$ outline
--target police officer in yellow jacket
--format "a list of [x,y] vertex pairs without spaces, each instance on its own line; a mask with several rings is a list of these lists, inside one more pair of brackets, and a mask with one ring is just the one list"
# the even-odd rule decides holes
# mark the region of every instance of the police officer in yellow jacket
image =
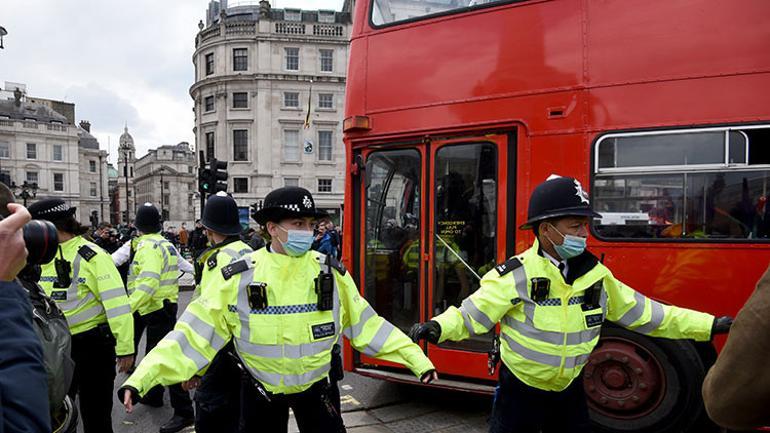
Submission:
[[[197,388],[195,394],[195,433],[234,433],[238,431],[240,415],[240,401],[242,373],[234,359],[232,343],[228,343],[214,358],[202,378],[197,377],[185,383],[187,388]],[[212,284],[208,281],[221,274],[222,268],[252,252],[251,248],[245,243],[241,241],[239,235],[242,231],[237,204],[234,199],[220,192],[206,200],[201,223],[211,246],[199,255],[195,263],[196,292],[194,298],[201,296],[217,296],[220,289],[216,284]],[[183,313],[181,321],[188,317],[188,313]]]
[[590,432],[587,406],[580,374],[598,340],[603,322],[607,320],[634,331],[654,337],[681,338],[708,341],[714,333],[727,332],[731,321],[730,317],[715,318],[708,314],[658,303],[635,291],[620,281],[585,248],[589,220],[598,215],[591,209],[587,195],[578,181],[572,178],[554,176],[537,186],[530,199],[527,222],[520,228],[533,230],[538,238],[531,248],[499,265],[483,277],[480,289],[465,299],[459,308],[452,307],[428,322],[415,325],[410,332],[411,337],[436,343],[449,340],[456,341],[487,332],[500,322],[502,364],[490,422],[490,432],[535,432]]
[[203,291],[200,297],[191,303],[175,329],[146,357],[117,394],[130,412],[136,398],[157,384],[186,380],[206,367],[220,349],[232,340],[237,354],[253,382],[244,391],[241,431],[286,432],[288,423],[288,409],[292,407],[301,432],[345,432],[341,416],[330,399],[328,387],[333,347],[344,333],[354,347],[371,356],[404,364],[426,383],[436,378],[434,367],[417,345],[398,329],[378,315],[360,295],[349,273],[335,259],[310,250],[314,220],[326,214],[316,210],[312,195],[306,189],[286,186],[272,192],[265,198],[264,207],[255,213],[255,219],[265,227],[272,239],[269,245],[227,266],[207,283],[220,287],[219,291]]
[[[137,209],[135,223],[139,236],[132,240],[132,254],[127,279],[127,284],[131,309],[135,313],[135,345],[137,346],[142,333],[146,328],[147,332],[145,353],[149,353],[162,338],[173,329],[177,319],[178,281],[178,259],[176,250],[171,243],[160,234],[162,226],[160,213],[156,207],[149,203],[145,203]],[[181,430],[194,422],[194,413],[189,393],[177,382],[168,383],[171,404],[174,410],[172,418],[160,428],[160,433],[173,433]],[[155,407],[163,407],[163,387],[157,387],[149,391],[143,403]]]
[[87,230],[74,219],[75,207],[69,207],[62,199],[45,199],[32,204],[29,208],[33,218],[49,220],[55,225],[60,243],[56,257],[50,262],[42,266],[40,285],[64,312],[72,335],[72,358],[75,363],[74,376],[69,393],[74,402],[75,395],[79,394],[80,412],[85,433],[113,432],[111,420],[112,402],[106,400],[114,386],[116,358],[120,372],[127,371],[133,361],[133,322],[127,297],[119,274],[109,254],[82,236]]

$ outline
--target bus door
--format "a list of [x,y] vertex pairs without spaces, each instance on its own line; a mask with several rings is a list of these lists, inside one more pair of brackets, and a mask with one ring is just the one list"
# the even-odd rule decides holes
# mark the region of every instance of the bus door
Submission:
[[[505,175],[509,166],[516,167],[509,156],[516,153],[507,146],[515,146],[514,135],[495,134],[476,137],[428,140],[413,144],[364,151],[366,169],[363,177],[362,232],[363,246],[360,257],[362,264],[362,282],[364,295],[377,312],[406,333],[414,323],[427,320],[453,306],[459,306],[462,300],[479,288],[480,277],[506,257],[506,222],[514,210],[513,187]],[[488,379],[486,371],[486,354],[492,347],[493,331],[484,335],[474,336],[463,342],[448,342],[427,348],[428,353],[440,372]],[[394,366],[362,354],[360,361],[366,365]]]

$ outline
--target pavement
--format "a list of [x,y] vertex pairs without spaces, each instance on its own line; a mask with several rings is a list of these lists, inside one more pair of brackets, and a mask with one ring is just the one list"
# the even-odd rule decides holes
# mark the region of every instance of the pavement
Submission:
[[[487,418],[491,408],[491,397],[377,380],[346,371],[345,376],[340,383],[341,405],[345,424],[349,433],[392,433],[453,432],[472,433],[488,431]],[[160,409],[137,404],[132,414],[126,413],[122,405],[115,398],[113,406],[113,423],[115,433],[157,433],[160,426],[171,417],[172,412],[166,392],[166,405]],[[180,314],[189,302],[192,291],[180,291]],[[127,376],[119,373],[115,382],[115,391],[126,380]],[[299,432],[292,415],[290,419],[289,432]],[[181,285],[192,285],[192,278],[184,275],[180,280]],[[196,431],[192,426],[182,431],[188,433]],[[140,345],[140,356],[143,348],[143,341]],[[83,432],[81,424],[77,432]]]

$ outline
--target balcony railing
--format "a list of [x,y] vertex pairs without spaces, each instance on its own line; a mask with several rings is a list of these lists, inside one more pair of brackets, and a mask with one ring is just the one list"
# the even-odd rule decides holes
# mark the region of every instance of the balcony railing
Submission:
[[342,37],[344,32],[342,25],[326,24],[313,24],[313,36]]
[[301,35],[305,35],[305,24],[301,23],[289,22],[275,22],[275,32],[280,34]]

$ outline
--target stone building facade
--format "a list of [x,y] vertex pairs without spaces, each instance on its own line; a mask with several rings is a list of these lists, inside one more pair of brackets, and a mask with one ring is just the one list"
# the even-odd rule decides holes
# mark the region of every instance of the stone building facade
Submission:
[[[40,198],[59,197],[77,208],[76,219],[87,225],[93,211],[100,220],[109,214],[109,196],[107,184],[107,152],[100,149],[98,141],[90,133],[90,123],[81,121],[81,126],[74,125],[68,117],[52,109],[52,105],[63,106],[74,120],[75,104],[58,101],[47,103],[32,102],[20,90],[15,92],[12,99],[0,100],[0,172],[16,185],[21,185],[25,182],[37,185],[36,196],[27,200],[28,205]],[[22,189],[16,188],[17,198]]]
[[182,222],[187,222],[189,228],[197,217],[196,211],[199,207],[197,201],[196,162],[194,154],[188,142],[182,142],[176,145],[168,145],[149,150],[147,154],[135,161],[135,186],[137,203],[151,202],[161,210],[166,227],[172,225],[178,228]]
[[194,54],[195,82],[189,91],[194,101],[196,149],[204,152],[205,157],[228,161],[229,190],[241,207],[261,201],[272,189],[289,185],[304,186],[314,194],[317,206],[328,210],[338,222],[344,193],[345,154],[342,138],[344,92],[351,21],[349,12],[273,9],[266,0],[257,3],[239,2],[238,6],[228,7],[226,0],[210,2],[205,26],[201,20]]

